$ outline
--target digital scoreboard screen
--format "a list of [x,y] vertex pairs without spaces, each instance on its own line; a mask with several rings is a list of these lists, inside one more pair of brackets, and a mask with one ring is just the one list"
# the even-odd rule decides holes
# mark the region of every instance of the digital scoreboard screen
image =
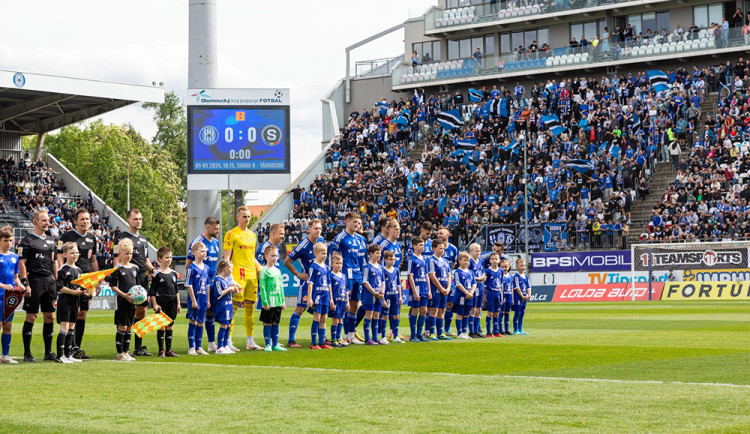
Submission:
[[286,174],[290,173],[289,106],[188,106],[188,173],[192,174],[273,173]]

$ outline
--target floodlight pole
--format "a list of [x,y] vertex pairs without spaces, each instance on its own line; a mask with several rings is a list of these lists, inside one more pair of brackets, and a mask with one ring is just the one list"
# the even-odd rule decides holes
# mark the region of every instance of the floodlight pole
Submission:
[[[188,89],[208,89],[217,87],[218,65],[217,34],[217,0],[189,0],[189,32]],[[188,190],[187,195],[187,244],[196,237],[203,232],[205,218],[221,216],[221,196],[219,190]]]

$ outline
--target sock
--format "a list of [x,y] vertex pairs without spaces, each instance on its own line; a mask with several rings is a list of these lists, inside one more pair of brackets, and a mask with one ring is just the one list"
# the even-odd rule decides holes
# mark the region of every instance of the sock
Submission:
[[366,342],[370,340],[370,334],[371,320],[366,318],[364,318],[364,334],[365,340]]
[[123,352],[123,341],[125,332],[120,331],[118,330],[116,334],[116,350],[118,354],[124,353]]
[[356,313],[356,317],[354,325],[354,326],[355,331],[358,326],[359,326],[363,319],[365,315],[365,309],[361,306],[360,305]]
[[348,312],[346,313],[345,322],[345,328],[347,333],[352,333],[356,330],[355,329],[354,325],[356,317],[355,314],[351,313],[352,312]]
[[372,335],[373,340],[377,341],[379,336],[379,324],[380,320],[379,319],[375,319],[371,321]]
[[450,332],[451,324],[453,316],[453,312],[452,309],[446,309],[444,317],[445,325],[445,332],[448,333]]
[[228,347],[232,344],[230,331],[231,329],[230,328],[226,328],[225,330],[224,339],[224,346]]
[[426,331],[431,334],[435,334],[435,329],[434,331],[436,320],[435,322],[435,317],[429,316],[426,319]]
[[326,341],[326,336],[325,338],[326,330],[325,325],[321,325],[323,326],[318,328],[318,339],[319,345],[324,345]]
[[300,315],[295,312],[291,315],[289,326],[289,337],[288,342],[291,342],[295,341],[295,337],[298,326],[300,319]]
[[73,350],[75,343],[75,336],[74,330],[70,330],[67,335],[66,338],[65,347],[65,351],[64,349],[65,356],[70,357],[72,356]]
[[75,332],[75,345],[77,348],[81,348],[81,344],[84,334],[85,330],[86,320],[84,319],[79,319],[76,321]]
[[499,334],[500,332],[500,324],[501,320],[499,316],[498,314],[498,316],[493,318],[493,333],[495,334]]
[[412,339],[416,338],[417,334],[416,329],[417,317],[414,315],[410,313],[409,316],[409,320],[411,336]]
[[224,338],[227,329],[223,328],[220,327],[218,332],[217,337],[216,343],[218,348],[223,348],[224,346]]
[[215,338],[215,322],[213,317],[209,318],[207,316],[205,324],[204,325],[207,336],[208,342],[211,343],[215,343],[216,339]]
[[519,330],[522,331],[523,329],[523,322],[525,314],[525,306],[523,306],[523,307],[519,309]]
[[474,317],[474,329],[476,333],[480,333],[481,331],[481,317],[480,315],[476,315],[478,316]]
[[189,323],[188,328],[188,333],[187,331],[188,338],[189,348],[195,348],[195,330],[196,326],[195,324]]
[[337,331],[338,325],[334,325],[332,324],[330,329],[331,341],[335,341],[338,340],[337,333]]
[[202,344],[203,330],[204,332],[203,326],[196,325],[196,334],[195,341],[196,349],[201,348]]
[[2,334],[1,340],[2,342],[2,355],[5,356],[9,355],[9,351],[11,340],[12,335],[10,334]]
[[57,357],[60,358],[64,355],[65,355],[64,351],[65,347],[65,342],[67,338],[67,332],[60,330],[58,334],[56,343],[57,345]]
[[255,322],[253,313],[253,309],[255,304],[254,302],[252,303],[246,303],[244,310],[244,317],[246,336],[252,338],[254,333],[254,326]]
[[313,320],[311,328],[311,336],[312,342],[311,340],[311,345],[317,345],[317,336],[319,325],[319,321],[317,321]]
[[128,353],[130,348],[131,341],[131,337],[132,333],[130,332],[124,332],[123,343],[123,352]]
[[444,319],[442,318],[436,318],[436,327],[437,329],[436,334],[439,336],[443,334],[444,332]]
[[266,345],[267,346],[272,344],[271,341],[271,326],[269,325],[265,325],[264,323],[263,330],[263,334]]
[[514,332],[518,331],[519,314],[519,310],[518,309],[514,307],[513,312],[514,312],[513,319],[513,328]]
[[337,329],[337,338],[340,340],[342,338],[343,322],[342,322],[338,324]]
[[279,330],[279,324],[274,324],[271,326],[271,330],[272,344],[274,347],[278,346]]
[[[141,349],[142,347],[142,338],[137,335],[135,335],[134,340],[135,346],[133,347],[137,350]],[[140,320],[138,319],[137,319],[136,322]]]
[[488,315],[485,318],[485,325],[488,333],[493,333],[492,322],[492,317]]
[[474,334],[475,332],[475,324],[474,317],[468,317],[468,319],[464,317],[464,321],[467,321],[468,323],[468,329],[470,334]]
[[164,351],[165,337],[165,331],[163,330],[158,330],[157,333],[157,340],[159,351],[160,353]]
[[425,322],[425,317],[424,315],[420,315],[417,319],[417,337],[422,336]]
[[387,321],[385,318],[381,317],[378,328],[381,336],[381,338],[385,338],[387,327]]
[[45,349],[45,354],[51,353],[52,349],[52,344],[54,328],[54,323],[43,323],[43,337]]
[[171,351],[172,348],[173,330],[166,330],[165,335],[165,340],[166,352]]
[[461,323],[462,323],[461,328],[463,333],[466,334],[468,330],[469,321],[469,317],[463,317]]
[[399,335],[399,325],[400,319],[392,317],[391,317],[390,321],[390,326],[393,333],[393,337],[394,339],[398,337]]
[[509,317],[510,315],[508,311],[504,311],[506,312],[502,312],[503,318],[504,330],[507,334],[509,331]]

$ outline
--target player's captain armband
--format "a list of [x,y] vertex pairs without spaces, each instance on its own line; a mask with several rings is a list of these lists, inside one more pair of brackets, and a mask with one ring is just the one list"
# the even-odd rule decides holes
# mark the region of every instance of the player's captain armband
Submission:
[[58,240],[57,243],[56,248],[59,250],[63,249],[62,248],[63,242],[62,240]]

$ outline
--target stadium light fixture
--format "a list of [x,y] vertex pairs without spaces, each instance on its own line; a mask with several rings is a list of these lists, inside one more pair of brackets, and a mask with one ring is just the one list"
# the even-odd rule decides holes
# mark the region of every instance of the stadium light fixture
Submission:
[[127,210],[131,210],[130,201],[130,174],[131,160],[136,159],[142,163],[148,163],[148,159],[143,156],[125,156],[118,154],[114,154],[115,156],[126,159],[127,165]]

